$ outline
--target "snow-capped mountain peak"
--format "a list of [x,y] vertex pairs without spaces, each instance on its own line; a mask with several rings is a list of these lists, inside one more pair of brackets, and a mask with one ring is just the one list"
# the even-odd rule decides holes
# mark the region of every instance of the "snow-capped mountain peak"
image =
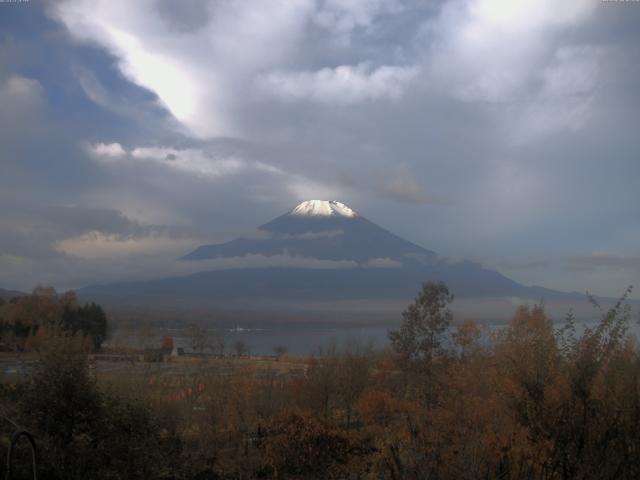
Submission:
[[325,200],[309,200],[301,203],[294,208],[290,213],[290,215],[299,216],[339,216],[352,218],[357,216],[356,212],[346,205],[340,202],[333,200],[329,201]]

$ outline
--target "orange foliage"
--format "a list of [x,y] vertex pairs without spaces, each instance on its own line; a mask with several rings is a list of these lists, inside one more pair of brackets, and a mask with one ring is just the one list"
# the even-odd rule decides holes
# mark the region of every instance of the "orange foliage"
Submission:
[[161,348],[164,349],[169,350],[174,348],[174,340],[172,336],[164,336],[162,339],[161,344]]
[[364,421],[368,424],[386,426],[395,418],[417,413],[419,406],[416,402],[395,398],[389,391],[367,390],[360,397],[358,401],[358,411]]
[[350,441],[348,435],[337,429],[324,424],[311,415],[300,411],[290,411],[275,417],[266,430],[266,439],[264,443],[264,461],[273,471],[275,478],[341,478],[344,473],[343,469],[348,461],[350,446]]

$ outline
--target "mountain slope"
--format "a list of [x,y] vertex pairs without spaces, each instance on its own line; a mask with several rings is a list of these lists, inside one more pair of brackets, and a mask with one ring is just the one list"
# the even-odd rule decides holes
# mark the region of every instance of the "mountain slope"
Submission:
[[185,256],[183,260],[198,260],[233,257],[248,255],[264,255],[268,256],[286,253],[294,256],[309,257],[324,260],[351,260],[361,264],[379,259],[386,259],[403,264],[413,264],[418,261],[425,263],[434,263],[438,257],[435,253],[405,240],[378,226],[358,214],[342,203],[313,200],[302,203],[289,212],[259,227],[259,235],[255,238],[240,238],[222,244],[202,246]]
[[[256,256],[274,260],[270,267],[209,270],[187,276],[89,287],[79,291],[85,297],[158,302],[221,305],[232,301],[245,302],[329,301],[353,299],[410,299],[425,280],[443,280],[458,297],[497,297],[512,296],[540,299],[565,298],[576,295],[556,292],[538,287],[526,287],[496,272],[469,261],[451,262],[424,248],[407,241],[376,225],[340,202],[312,200],[300,204],[289,212],[259,227],[257,237],[240,238],[221,244],[202,246],[183,257],[183,261],[196,262],[215,259],[244,259]],[[287,268],[277,263],[282,257],[319,260],[321,268]],[[331,261],[324,266],[321,261]]]
[[10,300],[11,298],[18,297],[26,295],[25,293],[18,291],[12,290],[8,290],[0,288],[0,298],[4,300]]

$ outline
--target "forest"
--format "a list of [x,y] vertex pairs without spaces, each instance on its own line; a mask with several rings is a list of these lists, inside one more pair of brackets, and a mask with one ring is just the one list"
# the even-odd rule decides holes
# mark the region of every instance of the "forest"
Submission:
[[[356,344],[341,350],[329,348],[305,359],[280,355],[270,365],[231,356],[213,361],[205,356],[195,357],[187,370],[164,373],[141,369],[118,375],[95,372],[91,355],[100,349],[106,331],[105,314],[98,305],[79,305],[73,296],[44,290],[0,306],[3,342],[18,339],[22,348],[35,358],[32,371],[24,378],[0,382],[1,458],[4,463],[12,430],[27,429],[36,441],[39,479],[607,479],[640,479],[640,349],[629,328],[634,319],[627,298],[630,288],[611,309],[602,309],[595,299],[591,299],[601,316],[598,325],[584,327],[569,313],[559,329],[545,312],[544,304],[518,307],[505,327],[493,331],[472,321],[456,322],[449,307],[454,298],[443,283],[426,283],[403,313],[398,329],[389,331],[389,349],[376,351]],[[26,442],[17,444],[12,467],[16,478],[31,478],[31,452]]]

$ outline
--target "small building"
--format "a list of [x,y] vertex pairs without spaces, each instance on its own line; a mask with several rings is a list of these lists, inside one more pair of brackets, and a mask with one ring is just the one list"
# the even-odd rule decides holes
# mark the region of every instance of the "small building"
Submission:
[[181,356],[185,355],[185,351],[183,347],[174,346],[174,347],[171,352],[171,356],[175,357],[176,356]]

